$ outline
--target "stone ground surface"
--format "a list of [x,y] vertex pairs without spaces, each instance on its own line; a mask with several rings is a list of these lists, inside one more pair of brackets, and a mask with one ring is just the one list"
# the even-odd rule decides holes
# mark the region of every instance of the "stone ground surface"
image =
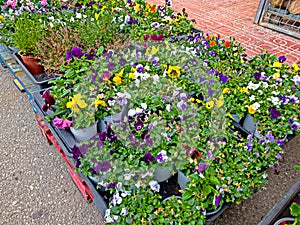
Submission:
[[53,147],[48,145],[46,139],[42,136],[26,94],[20,93],[12,83],[13,77],[8,71],[0,69],[0,224],[5,225],[32,224],[41,225],[52,224],[50,225],[67,224],[77,225],[90,224],[104,224],[103,219],[93,203],[89,204],[85,201],[83,197],[72,180],[65,162]]
[[[182,8],[185,8],[189,18],[197,21],[195,27],[204,32],[210,34],[220,34],[221,38],[228,39],[232,37],[239,41],[246,50],[247,54],[250,56],[260,53],[262,48],[266,49],[268,52],[277,56],[284,55],[288,58],[287,62],[290,64],[300,59],[300,40],[272,30],[263,27],[253,23],[258,7],[260,0],[212,0],[172,0],[173,4],[172,8],[178,12],[181,12]],[[149,3],[164,4],[165,0],[148,0]]]

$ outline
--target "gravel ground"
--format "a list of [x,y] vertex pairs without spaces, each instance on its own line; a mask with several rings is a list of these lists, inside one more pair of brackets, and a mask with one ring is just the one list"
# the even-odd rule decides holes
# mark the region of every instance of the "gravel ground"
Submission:
[[29,103],[27,95],[20,93],[12,83],[13,77],[7,70],[1,70],[0,73],[0,178],[0,224],[14,225],[19,224],[33,224],[44,225],[49,224],[53,225],[60,224],[104,224],[103,219],[93,203],[89,204],[85,201],[81,193],[73,182],[69,174],[67,166],[54,147],[48,145],[47,141],[42,135],[35,119],[33,111]]
[[[105,224],[94,204],[88,204],[72,181],[65,163],[53,147],[48,145],[47,141],[41,134],[26,94],[22,94],[16,89],[12,83],[13,77],[8,71],[2,70],[0,74],[0,180],[0,224],[6,224],[10,225],[21,224],[49,224],[53,225],[58,224]],[[269,170],[269,179],[266,190],[260,190],[249,199],[244,201],[241,205],[233,205],[223,213],[219,219],[212,224],[215,225],[256,225],[261,219],[296,179],[300,173],[293,169],[293,165],[300,162],[300,136],[290,142],[286,147],[286,154],[280,168],[279,173]]]

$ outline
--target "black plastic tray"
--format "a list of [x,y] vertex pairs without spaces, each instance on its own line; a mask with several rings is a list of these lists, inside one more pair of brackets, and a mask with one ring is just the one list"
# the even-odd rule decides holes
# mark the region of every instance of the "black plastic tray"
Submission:
[[48,82],[57,78],[58,77],[54,77],[41,81],[37,81],[35,77],[31,74],[23,63],[19,55],[15,52],[13,52],[12,55],[15,60],[22,68],[25,73],[31,78],[33,82],[39,85],[41,85],[45,87],[49,86]]
[[289,189],[277,202],[271,209],[263,218],[258,225],[269,225],[274,224],[275,221],[281,218],[280,217],[280,216],[286,208],[287,207],[288,207],[292,200],[296,195],[296,194],[300,192],[300,176],[295,182]]

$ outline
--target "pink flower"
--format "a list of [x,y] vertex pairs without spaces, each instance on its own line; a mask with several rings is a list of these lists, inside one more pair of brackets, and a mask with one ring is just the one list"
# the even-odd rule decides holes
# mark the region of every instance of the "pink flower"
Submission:
[[39,2],[43,5],[41,6],[47,6],[48,4],[47,0],[41,0],[41,2]]
[[60,129],[64,129],[68,128],[72,125],[72,121],[65,119],[58,118],[57,116],[56,116],[53,121],[55,127],[59,128]]

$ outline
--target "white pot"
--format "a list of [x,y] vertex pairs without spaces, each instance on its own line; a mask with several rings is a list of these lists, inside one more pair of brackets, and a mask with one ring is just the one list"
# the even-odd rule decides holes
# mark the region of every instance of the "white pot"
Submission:
[[273,224],[275,225],[279,225],[283,222],[294,222],[295,220],[295,218],[282,218],[278,220]]
[[178,171],[178,176],[177,181],[179,185],[182,190],[185,190],[186,186],[186,184],[191,180],[187,177],[186,177],[182,171]]
[[159,167],[155,170],[154,175],[154,180],[158,181],[159,182],[165,181],[165,180],[169,179],[172,175],[172,173],[166,168]]
[[70,130],[74,137],[76,142],[79,143],[90,139],[96,135],[97,133],[97,123],[94,123],[94,124],[87,128],[83,128],[77,129],[77,130],[72,127],[70,127]]

